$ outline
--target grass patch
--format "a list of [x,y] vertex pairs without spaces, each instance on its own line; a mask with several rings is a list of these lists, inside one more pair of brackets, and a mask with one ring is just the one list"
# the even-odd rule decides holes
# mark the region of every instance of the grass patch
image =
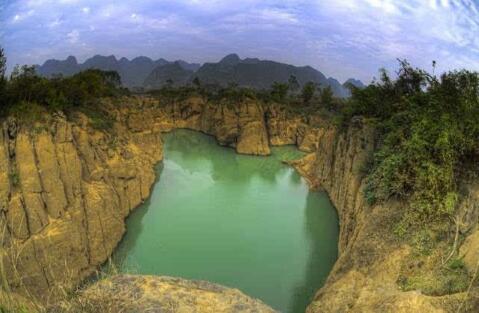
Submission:
[[77,108],[74,112],[80,112],[86,115],[89,119],[89,123],[91,127],[97,130],[104,131],[108,131],[112,130],[114,124],[114,120],[112,116],[106,111],[99,107],[99,105],[85,105]]
[[447,261],[447,255],[451,248],[447,242],[441,238],[439,230],[417,230],[408,240],[413,250],[409,257],[403,264],[397,283],[402,291],[420,290],[424,295],[439,296],[457,293],[466,291],[471,281],[471,273],[469,273],[462,259],[456,256]]
[[9,175],[10,177],[10,181],[11,181],[13,186],[15,187],[19,186],[20,182],[20,177],[16,169],[12,169],[12,171]]
[[464,292],[467,288],[471,279],[467,271],[464,267],[453,268],[458,264],[456,264],[451,267],[442,268],[435,271],[414,275],[408,277],[404,276],[400,276],[398,283],[402,291],[420,290],[424,295],[439,296],[461,292]]
[[49,112],[46,108],[35,103],[22,101],[9,108],[9,115],[14,117],[20,121],[25,125],[33,126],[38,122],[48,122],[50,116]]

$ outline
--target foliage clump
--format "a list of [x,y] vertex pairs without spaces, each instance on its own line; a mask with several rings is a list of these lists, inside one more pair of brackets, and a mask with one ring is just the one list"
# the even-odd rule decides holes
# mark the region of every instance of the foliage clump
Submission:
[[413,67],[405,61],[400,61],[400,68],[394,81],[383,69],[380,81],[372,84],[363,89],[352,88],[352,96],[343,109],[339,122],[339,126],[346,126],[353,116],[362,116],[377,124],[379,146],[375,153],[373,162],[367,178],[366,198],[371,203],[394,198],[410,199],[410,221],[424,222],[451,216],[454,212],[459,199],[459,179],[472,160],[478,160],[479,154],[479,74],[465,70],[448,72],[438,77]]
[[33,115],[39,112],[38,108],[45,110],[64,110],[73,107],[79,107],[85,105],[90,105],[102,97],[107,97],[125,94],[127,91],[121,88],[121,83],[119,73],[112,71],[103,71],[95,69],[86,70],[69,77],[64,77],[60,76],[49,78],[39,76],[36,72],[34,66],[16,66],[8,78],[5,76],[6,70],[6,58],[2,49],[0,47],[0,114],[13,114],[25,117],[30,114]]

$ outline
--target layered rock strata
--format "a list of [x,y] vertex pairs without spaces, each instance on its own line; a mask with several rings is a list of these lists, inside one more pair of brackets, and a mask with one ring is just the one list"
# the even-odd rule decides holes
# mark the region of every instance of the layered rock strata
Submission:
[[[327,192],[338,211],[340,222],[339,257],[326,283],[318,292],[307,310],[308,313],[341,312],[456,312],[467,295],[467,301],[462,307],[462,312],[479,312],[479,291],[477,287],[473,288],[469,294],[465,292],[441,296],[427,296],[418,291],[402,291],[398,283],[402,266],[411,263],[412,248],[405,243],[400,243],[394,233],[394,223],[398,221],[398,215],[406,204],[392,201],[381,205],[371,206],[367,204],[364,196],[365,182],[363,169],[374,150],[375,140],[374,129],[362,124],[361,120],[357,120],[346,132],[339,132],[333,127],[325,130],[316,152],[310,154],[301,160],[292,163],[302,175],[306,177],[312,186],[322,188]],[[478,227],[477,191],[471,190],[469,198],[476,196],[475,199],[466,199],[458,210],[468,216],[467,222],[471,230]],[[465,262],[476,265],[479,259],[473,248],[468,247],[460,254],[465,256]],[[466,244],[477,245],[477,232],[465,232],[468,237]],[[472,265],[469,272],[474,272]]]
[[63,116],[58,115],[49,122],[35,125],[26,125],[11,119],[0,124],[0,225],[2,233],[2,269],[11,290],[45,299],[63,290],[67,290],[91,273],[111,255],[125,231],[124,219],[131,211],[149,196],[150,188],[155,180],[154,164],[163,158],[160,132],[130,132],[119,126],[111,133],[94,130],[85,116],[80,116],[75,123],[69,121]]
[[[322,312],[455,312],[466,297],[466,292],[442,296],[426,296],[417,291],[402,292],[398,284],[399,274],[411,253],[411,248],[394,237],[392,225],[404,204],[397,201],[369,207],[364,198],[364,167],[375,147],[375,131],[357,119],[347,131],[342,132],[319,121],[293,114],[277,105],[262,105],[250,100],[234,104],[205,102],[201,97],[192,97],[179,102],[161,103],[151,98],[135,97],[104,104],[114,118],[113,131],[98,131],[91,128],[85,116],[73,123],[58,115],[48,126],[28,128],[11,121],[3,121],[0,136],[0,192],[3,269],[13,290],[27,290],[32,294],[41,296],[55,286],[69,287],[76,284],[109,257],[125,231],[124,218],[149,195],[149,189],[155,179],[153,165],[161,159],[161,132],[177,128],[189,128],[215,136],[219,144],[232,147],[239,153],[266,155],[270,153],[270,145],[294,144],[311,154],[293,164],[312,186],[326,190],[338,211],[340,220],[339,258],[324,287],[320,289],[307,311],[311,313]],[[479,213],[478,188],[468,185],[468,195],[459,209],[461,216],[461,232],[466,238],[459,250],[469,270],[473,272],[479,259],[478,220]],[[476,312],[479,307],[478,287],[471,286],[463,311]],[[108,282],[117,288],[125,279]],[[133,284],[152,278],[131,278]]]

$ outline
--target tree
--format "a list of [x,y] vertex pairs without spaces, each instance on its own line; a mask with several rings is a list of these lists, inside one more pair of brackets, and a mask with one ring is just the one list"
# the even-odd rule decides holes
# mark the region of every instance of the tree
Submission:
[[299,90],[300,86],[296,76],[291,74],[288,80],[289,90],[294,93],[295,93]]
[[199,78],[197,77],[195,77],[192,82],[193,84],[196,88],[200,88],[201,84]]
[[121,81],[121,77],[117,71],[98,71],[94,73],[102,77],[102,83],[114,88],[118,88],[120,87],[122,83]]
[[4,53],[4,51],[2,47],[0,47],[0,108],[4,107],[5,105],[5,93],[6,81],[5,77],[6,67],[6,57]]
[[274,82],[271,87],[271,95],[274,100],[279,102],[283,102],[285,99],[287,95],[289,87],[288,84],[276,82]]
[[10,80],[8,86],[8,91],[9,101],[12,101],[11,105],[21,101],[28,102],[36,102],[40,103],[46,96],[49,91],[48,84],[48,80],[37,75],[34,66],[21,65],[21,67],[17,65],[13,70],[10,76]]
[[414,68],[405,61],[401,61],[396,80],[392,78],[383,70],[379,81],[372,84],[363,89],[355,88],[343,109],[343,126],[353,120],[352,116],[360,116],[373,121],[378,132],[376,141],[378,145],[367,174],[365,193],[366,199],[371,203],[383,201],[393,198],[406,200],[404,225],[449,219],[455,214],[461,196],[460,183],[464,176],[478,175],[477,164],[479,157],[479,83],[479,73],[470,72],[465,70],[444,73],[439,78],[420,69]]
[[316,91],[316,84],[312,82],[308,82],[303,86],[302,93],[303,102],[306,104],[309,104],[314,95]]
[[4,79],[6,71],[6,57],[3,49],[0,45],[0,79]]
[[324,107],[329,110],[333,110],[334,108],[334,101],[333,92],[331,88],[331,86],[327,86],[327,87],[322,89],[320,93],[320,104]]

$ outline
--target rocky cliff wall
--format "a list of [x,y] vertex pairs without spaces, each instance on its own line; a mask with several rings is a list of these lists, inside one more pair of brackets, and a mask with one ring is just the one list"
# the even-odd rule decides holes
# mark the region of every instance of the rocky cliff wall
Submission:
[[[327,192],[338,211],[340,222],[339,257],[324,287],[320,289],[307,310],[308,313],[333,312],[455,312],[465,298],[465,292],[441,296],[427,296],[418,291],[402,291],[398,283],[403,266],[417,266],[411,257],[412,249],[408,244],[400,242],[394,234],[394,226],[405,203],[391,201],[382,205],[370,206],[365,202],[364,191],[365,186],[364,169],[374,149],[375,139],[374,129],[362,124],[361,120],[356,120],[346,132],[340,133],[333,127],[326,130],[320,140],[318,150],[293,164],[310,182],[312,186],[322,188]],[[473,288],[466,304],[462,308],[462,312],[479,312],[479,299],[477,288]],[[478,211],[465,202],[462,206],[470,215],[475,216]],[[477,216],[469,219],[471,225],[477,225]],[[474,249],[466,248],[469,256]],[[471,191],[471,198],[478,192]],[[478,198],[467,201],[475,203]],[[471,235],[466,243],[473,240]],[[471,264],[478,261],[477,257]]]
[[[93,127],[93,120],[78,112],[73,119],[62,115],[48,116],[46,121],[38,122],[33,125],[13,119],[1,121],[0,142],[0,216],[2,269],[9,288],[13,291],[47,301],[75,286],[108,259],[124,234],[126,216],[149,196],[150,188],[155,180],[154,165],[162,159],[161,133],[176,128],[190,128],[215,136],[220,144],[233,147],[240,153],[262,155],[270,154],[269,141],[270,137],[277,144],[302,144],[303,149],[311,151],[316,141],[312,139],[317,133],[306,131],[307,125],[300,117],[290,122],[285,114],[250,101],[241,103],[235,106],[225,104],[215,105],[204,102],[198,98],[191,98],[182,102],[164,105],[153,99],[141,97],[134,97],[111,101],[107,100],[102,104],[112,117],[112,129],[99,131]],[[272,123],[265,122],[269,113]]]
[[57,115],[48,122],[30,125],[11,119],[0,124],[0,225],[2,233],[2,268],[12,290],[46,299],[63,289],[67,290],[91,273],[110,256],[125,231],[124,218],[149,195],[149,190],[155,179],[154,164],[162,158],[160,133],[151,131],[133,132],[120,125],[111,133],[94,130],[85,116],[80,116],[75,123],[67,121],[64,116]]
[[[197,96],[184,101],[165,104],[146,99],[137,99],[136,103],[127,106],[127,115],[124,111],[120,116],[126,116],[126,123],[130,129],[140,129],[146,125],[151,129],[166,131],[175,128],[187,128],[200,131],[214,136],[219,144],[235,148],[238,153],[265,155],[270,154],[269,145],[296,144],[300,149],[311,153],[303,159],[292,163],[314,188],[322,188],[327,191],[338,212],[340,220],[339,258],[325,286],[319,291],[308,309],[308,313],[325,312],[455,312],[465,296],[465,292],[441,296],[426,296],[417,291],[402,291],[398,282],[404,266],[410,266],[412,249],[408,244],[399,242],[394,234],[394,226],[400,216],[403,203],[391,202],[376,206],[369,206],[365,201],[364,193],[366,165],[375,148],[375,130],[363,124],[361,119],[355,120],[347,131],[341,133],[334,127],[317,117],[304,118],[276,105],[263,106],[250,100],[232,105],[227,103],[208,103]],[[461,250],[468,264],[474,264],[478,259],[476,251],[478,214],[477,188],[471,188],[460,210],[465,217],[464,234],[469,236]],[[477,289],[473,289],[464,310],[472,312],[479,307]]]
[[[56,116],[49,127],[26,128],[11,121],[3,122],[0,141],[0,202],[2,209],[0,221],[3,232],[3,261],[12,289],[27,289],[32,293],[40,295],[52,286],[75,284],[108,258],[124,232],[124,219],[130,211],[145,199],[154,180],[153,165],[161,159],[161,132],[177,128],[189,128],[215,136],[219,144],[235,148],[238,153],[265,155],[270,153],[269,145],[295,144],[301,149],[312,153],[293,164],[312,186],[325,188],[338,211],[340,220],[339,258],[324,287],[319,291],[308,309],[308,313],[319,312],[455,312],[465,293],[433,297],[424,295],[417,291],[402,292],[397,282],[402,268],[410,258],[412,248],[394,238],[392,226],[404,204],[396,202],[371,207],[364,202],[364,167],[374,148],[374,130],[358,120],[344,133],[338,133],[335,128],[311,120],[289,112],[278,106],[262,106],[250,100],[233,105],[225,103],[213,104],[196,97],[167,104],[138,96],[104,104],[115,120],[113,132],[102,132],[91,129],[85,117],[74,123],[60,116]],[[469,225],[463,234],[469,235],[460,251],[470,265],[477,261],[477,192],[471,190],[464,214]],[[468,308],[479,308],[477,289],[472,289]]]
[[158,105],[156,115],[162,122],[162,128],[166,130],[174,128],[186,128],[200,131],[215,137],[220,145],[232,147],[239,153],[258,155],[270,155],[270,145],[285,145],[290,144],[297,145],[301,150],[310,152],[316,150],[321,128],[311,126],[309,121],[300,115],[289,112],[278,105],[272,105],[264,106],[253,100],[248,100],[236,103],[217,103],[205,102],[201,97],[193,97],[184,101]]

